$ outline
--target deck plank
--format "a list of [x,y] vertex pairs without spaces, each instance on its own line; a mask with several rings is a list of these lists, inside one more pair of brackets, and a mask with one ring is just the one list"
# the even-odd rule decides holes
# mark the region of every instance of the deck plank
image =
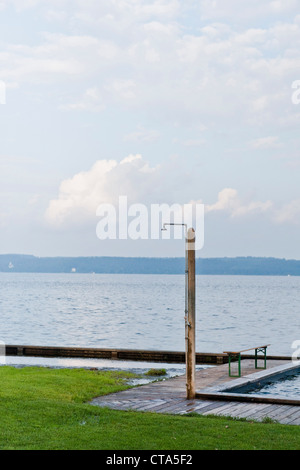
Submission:
[[215,414],[219,416],[233,416],[236,410],[240,408],[241,404],[236,402],[229,402],[228,405],[218,409],[218,411],[217,412],[215,408],[213,412],[211,411],[213,410],[209,410],[203,413],[203,415],[206,415]]
[[216,402],[216,406],[214,410],[214,414],[226,416],[230,414],[227,414],[229,409],[232,410],[233,410],[241,404],[237,402],[227,402],[226,405],[222,406],[220,406],[219,402]]
[[[297,411],[291,415],[291,418],[287,424],[294,424],[294,422],[295,420],[295,422],[299,420],[300,418],[300,410]],[[295,423],[295,424],[299,424],[300,423]]]
[[257,404],[247,403],[242,408],[242,406],[237,409],[233,416],[234,417],[244,418],[251,419],[257,419],[258,413],[262,411],[266,406],[266,405],[261,404]]
[[296,407],[290,407],[291,409],[288,409],[279,414],[277,420],[282,424],[287,424],[290,422],[292,422],[295,415],[298,410],[295,410]]

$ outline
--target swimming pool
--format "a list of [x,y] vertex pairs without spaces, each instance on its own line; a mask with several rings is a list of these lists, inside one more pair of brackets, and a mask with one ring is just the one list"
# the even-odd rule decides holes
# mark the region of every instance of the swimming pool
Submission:
[[265,384],[255,386],[254,390],[249,390],[249,395],[258,395],[256,394],[268,396],[270,395],[282,398],[293,397],[300,399],[300,371],[298,373],[294,375],[281,378],[275,381],[272,381]]
[[196,394],[197,398],[202,398],[222,400],[227,400],[251,402],[287,404],[300,406],[300,364],[290,363],[259,372],[230,381],[220,385],[203,390]]

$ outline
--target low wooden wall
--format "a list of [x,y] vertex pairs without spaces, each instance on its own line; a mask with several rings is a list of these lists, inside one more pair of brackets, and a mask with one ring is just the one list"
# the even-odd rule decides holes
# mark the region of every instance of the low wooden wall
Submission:
[[[13,356],[38,357],[61,358],[81,358],[100,359],[123,360],[147,362],[184,363],[185,363],[185,352],[164,351],[152,350],[111,349],[103,348],[88,348],[37,346],[15,345],[6,345],[6,356]],[[221,353],[196,353],[196,364],[212,364],[212,365],[228,363],[228,355]],[[291,360],[291,357],[273,356],[267,356],[267,359],[272,359]],[[243,355],[242,358],[249,359],[254,358],[254,355]]]

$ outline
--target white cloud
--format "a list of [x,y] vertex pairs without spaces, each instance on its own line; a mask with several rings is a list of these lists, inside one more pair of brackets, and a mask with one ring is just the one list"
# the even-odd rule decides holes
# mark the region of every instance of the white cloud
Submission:
[[136,82],[132,79],[114,79],[105,85],[105,89],[110,95],[113,100],[118,101],[120,100],[125,101],[133,101],[136,97]]
[[27,82],[35,84],[56,82],[63,83],[71,77],[79,80],[100,72],[103,68],[108,67],[111,62],[114,61],[118,53],[118,49],[111,41],[101,40],[95,37],[87,35],[78,35],[56,34],[43,33],[43,43],[34,46],[10,44],[4,46],[0,55],[1,77],[6,80],[22,83]]
[[76,7],[76,15],[81,21],[91,23],[100,23],[111,18],[120,27],[129,26],[136,22],[140,23],[157,20],[164,21],[174,19],[178,14],[180,10],[180,4],[179,0],[123,0],[125,1],[111,0],[107,1],[91,0],[88,2],[85,0],[78,0]]
[[299,7],[297,0],[274,0],[270,2],[270,10],[276,13],[280,13],[288,11],[293,11]]
[[237,190],[230,188],[225,188],[219,193],[217,202],[211,205],[207,204],[205,206],[205,213],[226,213],[232,218],[237,218],[251,215],[254,216],[260,214],[264,214],[272,225],[274,224],[283,225],[300,225],[300,199],[296,199],[283,204],[282,204],[280,208],[279,204],[276,205],[270,200],[264,202],[258,201],[243,202],[239,196]]
[[255,149],[259,150],[262,149],[262,150],[269,149],[274,149],[282,147],[282,143],[279,142],[279,138],[276,136],[268,136],[270,137],[259,138],[250,142],[250,146]]
[[206,205],[205,209],[207,213],[212,212],[219,212],[223,211],[229,213],[231,217],[239,217],[244,216],[248,214],[264,213],[272,209],[273,205],[271,201],[262,202],[258,201],[250,202],[246,203],[241,202],[237,190],[230,188],[225,188],[219,193],[217,202],[211,205]]
[[[290,122],[293,111],[290,106],[291,96],[290,84],[298,77],[298,57],[300,46],[300,24],[291,17],[279,23],[274,22],[258,28],[251,25],[238,28],[232,25],[230,12],[245,14],[250,11],[256,15],[282,10],[293,12],[295,2],[252,2],[240,8],[240,0],[204,1],[200,4],[202,13],[210,13],[206,22],[197,32],[184,29],[184,15],[193,12],[192,4],[184,5],[176,0],[159,0],[152,2],[148,0],[104,1],[65,1],[62,6],[72,19],[72,24],[67,22],[65,34],[43,33],[39,45],[4,44],[0,56],[1,79],[16,83],[53,83],[66,84],[71,79],[79,83],[82,89],[97,89],[105,107],[115,105],[144,110],[146,106],[152,116],[161,108],[160,116],[167,120],[174,115],[183,122],[199,120],[208,124],[210,119],[221,119],[231,123],[245,123],[254,125],[274,122],[274,115],[281,117],[276,121],[277,126]],[[78,88],[66,105],[69,109],[90,108],[85,96],[78,101]],[[51,6],[50,0],[26,1],[26,7]],[[57,1],[51,9],[61,16],[62,10]],[[17,1],[16,5],[20,8],[23,2]],[[228,14],[220,21],[219,15]],[[74,34],[74,30],[83,32]]]
[[95,87],[87,89],[79,101],[63,105],[60,106],[60,109],[67,110],[92,111],[104,111],[105,107],[103,100],[98,88]]
[[146,129],[142,126],[139,126],[137,130],[133,132],[126,135],[125,134],[124,140],[130,142],[151,142],[155,141],[159,138],[160,134],[157,130]]
[[275,222],[282,224],[291,223],[300,225],[300,199],[296,199],[296,200],[291,201],[288,203],[283,205],[280,209],[275,212],[274,217]]
[[279,0],[275,1],[271,0],[264,0],[263,2],[259,0],[253,0],[250,2],[242,2],[239,0],[202,0],[199,7],[203,18],[210,19],[224,19],[228,20],[233,18],[237,21],[249,21],[260,18],[265,18],[276,17],[284,13],[294,13],[296,14],[299,7],[297,0]]
[[127,196],[128,201],[139,202],[144,203],[160,180],[159,167],[150,167],[148,163],[144,161],[141,155],[130,155],[119,162],[112,160],[98,160],[89,171],[79,173],[69,179],[63,181],[60,186],[58,198],[50,201],[46,214],[46,220],[51,224],[58,227],[66,225],[79,224],[83,223],[95,217],[96,211],[99,205],[103,203],[117,204],[120,196]]
[[218,20],[232,18],[248,20],[259,17],[276,16],[286,13],[297,13],[299,7],[297,0],[267,0],[263,2],[257,0],[241,5],[240,0],[203,0],[200,2],[181,2],[177,0],[103,0],[100,2],[98,0],[1,0],[0,4],[3,8],[12,4],[18,13],[27,9],[40,7],[46,9],[51,8],[52,10],[62,8],[70,8],[75,16],[82,21],[90,23],[100,23],[103,19],[108,20],[110,16],[116,21],[123,22],[163,20],[170,20],[176,18],[179,14],[191,8],[203,18]]
[[[166,202],[167,190],[164,185],[163,173],[160,167],[152,167],[139,155],[130,155],[119,162],[112,160],[99,160],[89,171],[78,173],[73,177],[62,182],[60,186],[58,198],[50,201],[46,214],[46,219],[52,226],[71,226],[76,223],[83,224],[94,218],[98,206],[103,203],[110,203],[117,206],[120,196],[127,196],[129,202],[146,204],[154,202],[154,188],[156,187],[161,201]],[[236,189],[226,188],[219,192],[218,199],[214,204],[205,204],[205,213],[226,213],[233,218],[264,213],[273,214],[273,205],[271,201],[263,202],[259,201],[241,202]]]

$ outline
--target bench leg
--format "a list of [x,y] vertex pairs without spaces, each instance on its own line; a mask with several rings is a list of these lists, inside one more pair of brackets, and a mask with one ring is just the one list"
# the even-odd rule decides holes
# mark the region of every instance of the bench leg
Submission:
[[[268,348],[264,347],[266,348],[259,348],[255,349],[255,369],[266,369],[266,349]],[[259,357],[258,358],[258,353],[263,353],[264,355],[263,360],[264,358],[264,366],[262,367],[258,367],[258,365],[257,365]]]
[[[228,362],[229,366],[229,376],[232,377],[241,377],[241,354],[231,355],[229,354]],[[238,375],[235,375],[231,373],[231,359],[233,359],[234,358],[238,358]]]

